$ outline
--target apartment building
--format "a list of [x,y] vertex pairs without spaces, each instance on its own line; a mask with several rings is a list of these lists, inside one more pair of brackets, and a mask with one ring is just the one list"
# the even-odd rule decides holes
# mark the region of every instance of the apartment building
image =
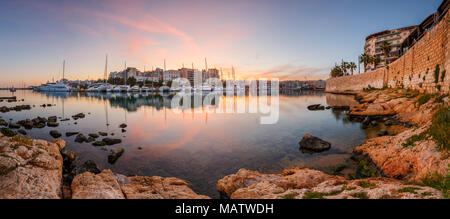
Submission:
[[[386,59],[388,59],[388,64],[394,61],[400,57],[402,48],[402,44],[408,37],[413,31],[417,29],[417,26],[410,26],[402,28],[395,29],[382,31],[371,35],[367,37],[364,49],[365,53],[371,56],[377,56],[381,58],[381,62],[375,67],[372,63],[367,65],[365,71],[382,67],[384,67]],[[384,53],[381,48],[381,46],[384,42],[388,42],[391,45],[392,49],[388,57],[385,57]]]

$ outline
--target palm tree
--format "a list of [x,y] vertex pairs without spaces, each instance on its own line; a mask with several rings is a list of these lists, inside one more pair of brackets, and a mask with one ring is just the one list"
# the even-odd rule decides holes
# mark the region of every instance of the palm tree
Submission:
[[354,62],[350,62],[348,65],[349,68],[351,72],[351,74],[352,76],[354,71],[357,67],[356,64]]
[[342,71],[344,75],[347,75],[347,71],[349,67],[349,66],[348,62],[343,61],[341,62],[341,66],[340,66]]
[[364,65],[364,71],[366,71],[367,65],[368,64],[370,63],[370,56],[366,54],[363,54],[359,56],[359,63],[363,63]]
[[384,41],[381,45],[380,47],[384,54],[385,58],[385,66],[389,65],[388,64],[388,61],[389,55],[392,49],[392,47],[390,43],[386,41]]
[[376,56],[374,56],[370,58],[371,62],[371,64],[375,65],[374,66],[374,69],[376,69],[376,66],[381,62],[381,58],[380,57],[375,55]]

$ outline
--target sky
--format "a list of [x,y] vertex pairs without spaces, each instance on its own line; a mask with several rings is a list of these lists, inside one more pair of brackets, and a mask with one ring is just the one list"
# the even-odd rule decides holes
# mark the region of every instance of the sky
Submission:
[[62,62],[66,60],[65,77],[72,80],[79,79],[96,79],[103,78],[105,65],[105,56],[108,55],[108,72],[123,70],[126,62],[128,67],[135,67],[142,71],[164,66],[164,58],[168,69],[178,69],[183,65],[203,69],[207,58],[209,68],[222,68],[225,74],[234,66],[238,79],[262,78],[277,78],[281,80],[300,79],[326,79],[332,66],[342,60],[357,62],[358,55],[362,54],[366,36],[379,31],[418,24],[437,9],[442,0],[256,0],[157,0],[9,0],[0,0],[0,87],[35,85],[62,78]]

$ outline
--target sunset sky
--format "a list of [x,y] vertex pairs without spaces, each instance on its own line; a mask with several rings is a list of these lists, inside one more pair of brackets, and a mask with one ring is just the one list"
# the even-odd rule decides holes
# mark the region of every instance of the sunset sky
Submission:
[[204,57],[208,59],[209,67],[223,68],[226,73],[234,65],[238,78],[260,77],[285,79],[325,79],[334,63],[342,59],[356,62],[358,55],[362,53],[365,36],[378,31],[417,24],[437,9],[442,0],[260,0],[126,0],[57,0],[0,0],[0,87],[19,86],[24,82],[28,85],[43,83],[53,78],[60,79],[62,75],[62,61],[66,60],[66,79],[97,79],[103,77],[106,53],[109,57],[109,71],[123,71],[125,60],[128,67],[136,67],[140,70],[162,67],[165,57],[168,69],[179,69],[183,63],[190,68],[192,61],[195,68],[204,68]]

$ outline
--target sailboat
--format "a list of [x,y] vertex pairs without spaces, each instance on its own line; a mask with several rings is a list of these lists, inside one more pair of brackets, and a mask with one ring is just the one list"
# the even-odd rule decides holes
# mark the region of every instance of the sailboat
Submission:
[[63,62],[63,78],[59,81],[55,83],[50,83],[44,84],[46,85],[41,87],[43,87],[43,91],[54,92],[69,92],[71,88],[64,83],[65,71],[65,59]]

